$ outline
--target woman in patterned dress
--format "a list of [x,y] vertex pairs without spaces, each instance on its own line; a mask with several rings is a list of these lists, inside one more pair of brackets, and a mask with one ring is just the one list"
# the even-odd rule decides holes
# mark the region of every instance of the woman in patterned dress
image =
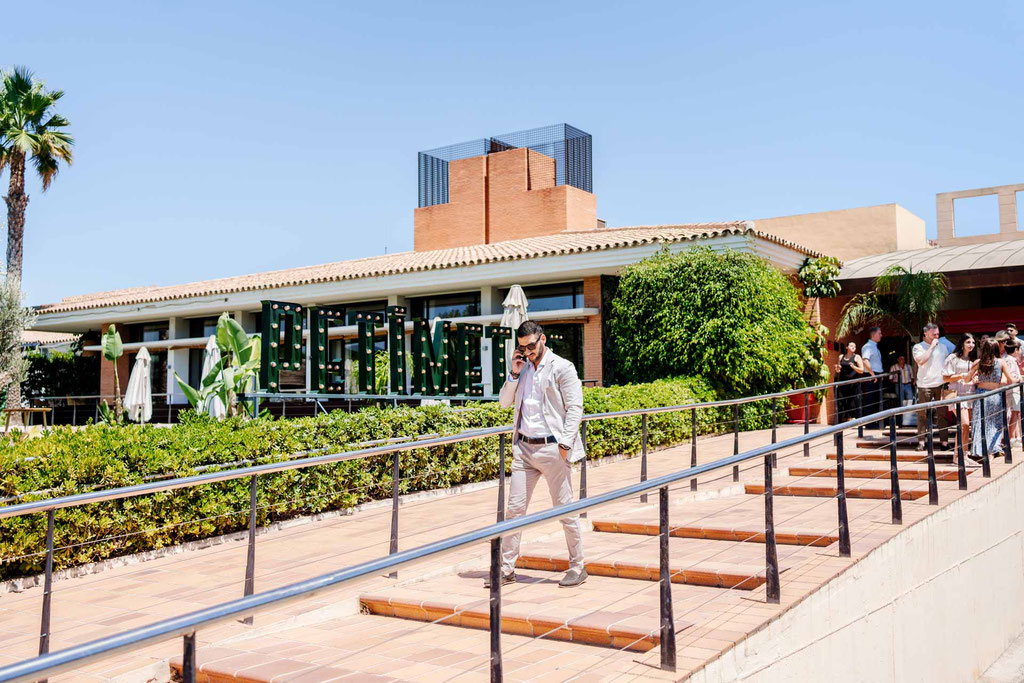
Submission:
[[[976,462],[981,462],[985,451],[983,444],[987,445],[987,452],[990,458],[1003,454],[1003,411],[1001,397],[997,394],[986,398],[974,401],[974,430],[970,458]],[[980,357],[972,366],[967,378],[967,382],[975,381],[976,393],[989,392],[1011,382],[1005,367],[1000,360],[1000,351],[998,343],[993,339],[989,339],[980,344]],[[981,419],[983,403],[984,420]]]

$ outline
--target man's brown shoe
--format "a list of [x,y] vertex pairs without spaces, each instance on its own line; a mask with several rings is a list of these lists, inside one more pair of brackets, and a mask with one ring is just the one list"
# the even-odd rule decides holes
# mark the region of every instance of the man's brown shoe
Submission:
[[[515,583],[517,579],[514,572],[510,572],[510,573],[502,575],[501,580],[501,585],[505,585]],[[485,579],[484,584],[484,588],[491,588],[491,579],[489,574]]]
[[585,569],[577,570],[571,568],[559,582],[559,587],[575,587],[580,585],[585,582],[588,577],[588,575]]

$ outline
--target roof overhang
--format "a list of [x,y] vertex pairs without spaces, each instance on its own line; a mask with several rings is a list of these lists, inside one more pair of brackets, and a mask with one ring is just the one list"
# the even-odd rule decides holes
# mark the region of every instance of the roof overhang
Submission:
[[626,266],[653,255],[666,246],[673,254],[703,245],[718,251],[731,250],[755,254],[767,260],[786,274],[796,273],[806,257],[806,251],[750,231],[725,234],[710,238],[663,243],[651,242],[640,245],[484,263],[439,269],[307,284],[296,286],[243,291],[233,293],[50,313],[38,313],[33,329],[82,333],[110,323],[135,323],[179,317],[215,316],[225,311],[257,311],[265,299],[288,301],[306,305],[343,303],[385,298],[390,294],[412,297],[468,290],[488,286],[505,287],[515,284],[526,285],[569,281],[602,274],[618,274]]

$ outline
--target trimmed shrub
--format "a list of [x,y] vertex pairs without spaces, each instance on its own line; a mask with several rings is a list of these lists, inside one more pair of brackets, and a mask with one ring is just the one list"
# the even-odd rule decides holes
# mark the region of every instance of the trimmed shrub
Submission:
[[[284,461],[286,455],[319,449],[329,452],[352,450],[358,442],[431,434],[452,434],[463,430],[508,424],[512,412],[493,403],[481,403],[465,408],[434,406],[365,409],[355,413],[336,412],[309,418],[214,421],[192,413],[183,413],[183,423],[170,429],[147,425],[116,428],[100,425],[82,429],[55,427],[39,438],[0,447],[0,493],[8,504],[195,474],[198,467],[228,469],[252,462]],[[55,565],[58,569],[240,530],[247,527],[249,482],[244,479],[56,511]],[[391,455],[259,476],[258,483],[259,525],[299,515],[348,508],[365,501],[391,497]],[[401,452],[401,493],[447,487],[497,477],[497,437]],[[585,410],[587,414],[714,400],[713,392],[701,380],[677,379],[636,386],[584,389]],[[0,579],[42,571],[46,516],[39,514],[0,521]],[[640,416],[588,422],[587,446],[590,458],[640,451]],[[649,417],[649,446],[654,447],[682,442],[690,438],[690,414],[682,412]],[[716,424],[732,415],[723,409],[700,410],[698,432],[722,431]]]
[[793,387],[810,369],[817,346],[815,330],[803,319],[798,291],[782,273],[756,255],[731,251],[715,252],[702,246],[672,255],[667,249],[624,269],[614,301],[610,329],[620,376],[629,382],[644,382],[663,377],[701,377],[726,397],[770,393]]

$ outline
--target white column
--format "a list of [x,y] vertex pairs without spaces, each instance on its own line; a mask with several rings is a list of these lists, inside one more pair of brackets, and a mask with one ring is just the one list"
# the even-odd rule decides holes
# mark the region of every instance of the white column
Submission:
[[[189,349],[185,349],[169,349],[167,356],[167,384],[166,391],[169,403],[187,403],[187,400],[177,385],[174,375],[176,371],[184,381],[189,381]],[[168,322],[168,336],[170,340],[189,338],[189,320],[179,317],[171,317]]]
[[255,329],[255,312],[247,311],[234,311],[232,314],[234,319],[241,324],[244,330],[249,334],[259,333],[259,330]]
[[502,298],[498,287],[492,286],[481,287],[481,315],[498,314],[502,313]]

